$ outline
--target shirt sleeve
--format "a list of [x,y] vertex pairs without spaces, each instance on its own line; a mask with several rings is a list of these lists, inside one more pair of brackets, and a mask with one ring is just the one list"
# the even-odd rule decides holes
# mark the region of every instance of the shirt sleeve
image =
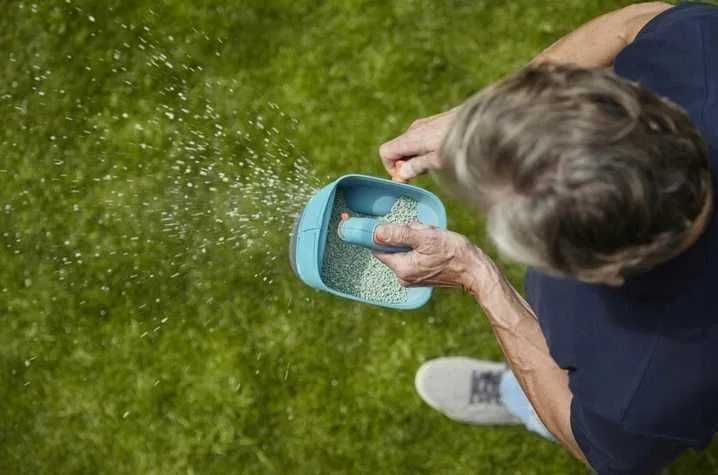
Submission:
[[600,475],[629,475],[652,474],[657,473],[660,469],[674,460],[687,447],[675,440],[633,433],[624,429],[621,425],[610,421],[586,409],[574,398],[571,405],[571,427],[575,438],[592,468]]
[[710,80],[713,59],[712,46],[718,37],[718,7],[694,2],[684,2],[657,15],[639,32],[634,41],[621,51],[614,61],[614,71],[620,76],[637,82],[658,95],[669,99],[684,108],[698,127],[705,133],[708,127],[706,123],[706,110],[713,86]]

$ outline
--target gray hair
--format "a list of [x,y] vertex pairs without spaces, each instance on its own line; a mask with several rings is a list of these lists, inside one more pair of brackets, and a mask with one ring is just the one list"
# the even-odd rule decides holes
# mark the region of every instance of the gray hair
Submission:
[[483,90],[466,102],[441,146],[440,155],[447,164],[444,178],[451,178],[467,198],[486,212],[488,233],[503,255],[551,273],[593,282],[601,281],[607,275],[626,277],[645,271],[672,257],[684,240],[686,232],[699,215],[712,191],[706,144],[686,113],[680,107],[636,84],[605,70],[589,70],[563,65],[528,66],[502,81]]

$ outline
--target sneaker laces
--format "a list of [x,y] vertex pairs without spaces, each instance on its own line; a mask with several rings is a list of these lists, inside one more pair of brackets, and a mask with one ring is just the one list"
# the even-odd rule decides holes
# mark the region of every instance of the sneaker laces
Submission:
[[502,371],[497,372],[473,370],[471,378],[471,388],[469,404],[480,403],[489,403],[500,404],[500,396],[499,387],[503,373]]

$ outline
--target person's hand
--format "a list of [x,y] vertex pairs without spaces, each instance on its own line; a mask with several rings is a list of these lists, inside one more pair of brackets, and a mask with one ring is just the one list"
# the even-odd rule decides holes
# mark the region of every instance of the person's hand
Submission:
[[430,170],[438,170],[442,168],[442,164],[438,154],[438,150],[444,137],[451,126],[458,111],[458,107],[445,112],[429,117],[416,120],[411,125],[403,134],[381,145],[379,151],[381,159],[389,175],[396,181],[406,182]]
[[397,276],[401,285],[406,287],[419,286],[448,287],[460,287],[471,291],[489,258],[465,237],[460,234],[417,223],[418,224],[383,224],[376,227],[375,238],[376,242],[383,245],[395,247],[411,247],[411,252],[387,253],[374,252],[375,257],[390,268]]

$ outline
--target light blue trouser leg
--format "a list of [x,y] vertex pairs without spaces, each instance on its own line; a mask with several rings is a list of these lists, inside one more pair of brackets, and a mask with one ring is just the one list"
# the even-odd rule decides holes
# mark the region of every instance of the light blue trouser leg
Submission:
[[508,370],[502,376],[499,388],[500,396],[503,404],[509,411],[523,422],[527,429],[536,433],[552,441],[556,441],[552,434],[548,431],[536,414],[535,411],[512,371]]

